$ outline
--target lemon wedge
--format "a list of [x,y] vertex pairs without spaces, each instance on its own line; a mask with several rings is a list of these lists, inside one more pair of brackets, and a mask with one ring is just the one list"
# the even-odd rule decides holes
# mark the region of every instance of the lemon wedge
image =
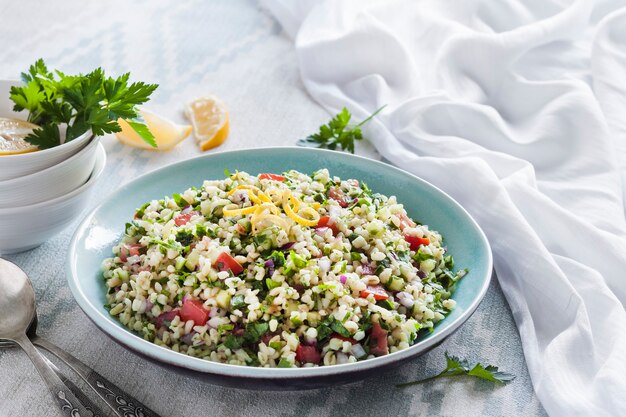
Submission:
[[122,119],[118,119],[118,123],[122,129],[121,132],[117,132],[116,136],[121,143],[131,146],[144,149],[164,151],[171,149],[187,137],[188,137],[192,130],[191,125],[183,125],[177,124],[168,119],[142,108],[139,112],[147,126],[154,136],[158,147],[154,148],[142,140],[141,138],[127,122]]
[[196,141],[201,150],[205,151],[220,145],[227,139],[229,131],[229,117],[227,109],[224,103],[218,98],[214,96],[208,96],[193,100],[185,107],[185,114],[192,124]]
[[27,142],[23,139],[34,129],[40,126],[22,120],[10,118],[0,118],[0,156],[5,155],[10,155],[19,154],[37,151],[38,147]]

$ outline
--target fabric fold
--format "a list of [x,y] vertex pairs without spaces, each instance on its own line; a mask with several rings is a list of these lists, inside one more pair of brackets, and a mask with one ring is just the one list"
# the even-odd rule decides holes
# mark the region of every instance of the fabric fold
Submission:
[[548,413],[553,416],[626,415],[626,313],[623,306],[626,302],[626,222],[624,216],[624,174],[626,170],[626,41],[626,9],[618,2],[595,3],[583,0],[564,2],[506,0],[495,4],[486,0],[450,1],[347,1],[326,1],[304,7],[281,1],[264,2],[294,39],[304,85],[313,98],[333,114],[345,106],[360,120],[381,106],[387,106],[366,128],[367,137],[386,160],[442,188],[466,207],[484,229],[492,245],[497,276],[515,317],[535,391]]

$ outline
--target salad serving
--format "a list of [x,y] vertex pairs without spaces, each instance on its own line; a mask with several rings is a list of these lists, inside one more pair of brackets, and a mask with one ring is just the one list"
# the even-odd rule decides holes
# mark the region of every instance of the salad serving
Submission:
[[334,177],[324,168],[309,175],[292,170],[279,175],[266,173],[255,176],[244,172],[228,173],[225,179],[205,181],[200,188],[191,188],[179,194],[145,203],[126,225],[124,237],[113,249],[113,256],[103,261],[103,276],[107,291],[107,310],[125,326],[151,342],[194,357],[230,364],[269,367],[304,367],[350,363],[392,353],[409,347],[454,308],[455,302],[451,297],[456,283],[468,270],[453,272],[454,264],[439,233],[411,219],[396,198],[376,193],[359,180]]

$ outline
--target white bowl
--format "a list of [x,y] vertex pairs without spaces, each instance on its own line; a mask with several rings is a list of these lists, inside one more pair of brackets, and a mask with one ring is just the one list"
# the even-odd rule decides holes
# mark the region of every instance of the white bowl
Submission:
[[[22,154],[0,156],[0,180],[6,180],[16,178],[34,173],[43,170],[59,163],[77,152],[87,144],[92,135],[91,131],[89,131],[71,141],[55,147],[39,151]],[[26,119],[27,112],[13,112],[13,103],[10,99],[10,87],[14,85],[20,85],[19,81],[0,80],[0,117],[6,117]]]
[[89,192],[104,170],[106,159],[106,153],[103,146],[98,143],[97,147],[95,164],[89,180],[81,186],[68,194],[49,200],[26,206],[0,209],[0,255],[24,251],[38,246],[63,229],[79,217],[89,200]]
[[38,172],[9,180],[0,181],[0,208],[19,207],[34,204],[65,195],[85,183],[93,171],[99,140],[92,139],[89,144],[67,159],[57,164]]

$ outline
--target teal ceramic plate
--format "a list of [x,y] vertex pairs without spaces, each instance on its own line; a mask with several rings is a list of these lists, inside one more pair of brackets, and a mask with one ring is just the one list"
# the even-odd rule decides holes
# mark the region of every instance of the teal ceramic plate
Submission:
[[[348,382],[380,372],[382,368],[390,368],[431,349],[455,331],[473,313],[487,290],[492,270],[492,257],[487,239],[477,224],[459,204],[443,192],[425,181],[392,166],[368,159],[338,152],[306,148],[261,148],[211,154],[171,165],[145,175],[125,185],[112,194],[83,220],[71,241],[67,274],[70,288],[78,304],[92,321],[104,332],[119,343],[148,358],[211,382],[242,387],[265,389],[290,389],[313,388],[330,384]],[[242,170],[252,174],[267,172],[281,172],[294,169],[307,173],[323,168],[342,178],[353,178],[366,182],[373,191],[396,196],[412,217],[440,232],[457,266],[469,268],[469,274],[461,280],[453,297],[457,302],[456,308],[427,335],[410,348],[381,357],[354,363],[324,367],[280,369],[258,368],[216,363],[187,356],[153,344],[130,332],[109,315],[105,307],[105,288],[101,275],[101,262],[111,254],[111,249],[122,236],[125,223],[132,218],[136,208],[148,201],[183,191],[191,186],[200,186],[204,179],[223,179],[225,167],[231,171]]]

